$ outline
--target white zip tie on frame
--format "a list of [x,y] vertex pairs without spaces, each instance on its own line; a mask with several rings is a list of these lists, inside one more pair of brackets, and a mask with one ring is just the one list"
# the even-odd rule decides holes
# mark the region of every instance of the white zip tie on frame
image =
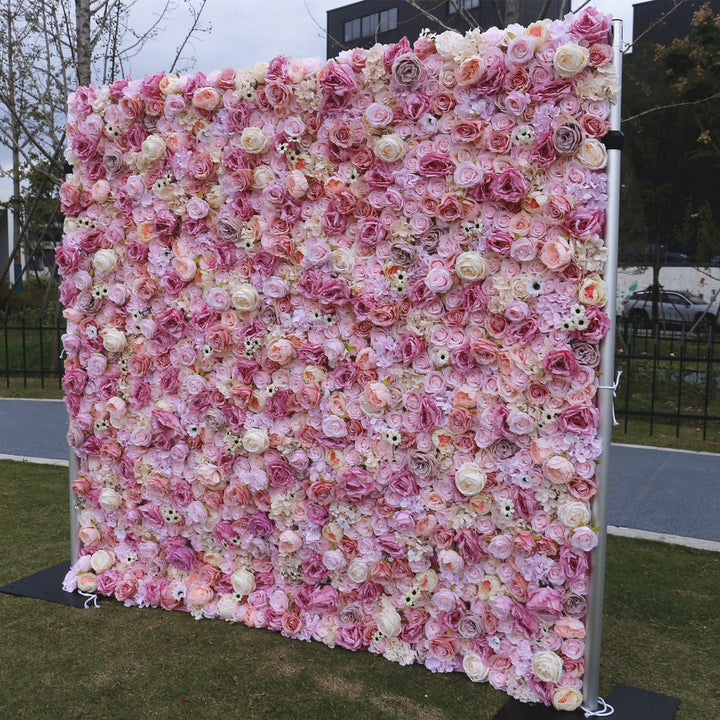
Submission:
[[595,711],[590,710],[584,706],[581,707],[585,714],[585,718],[596,717],[608,717],[614,713],[614,708],[610,705],[602,698],[598,696],[598,703],[602,706]]
[[[598,389],[607,389],[613,391],[613,398],[616,398],[617,391],[622,373],[622,370],[618,370],[617,373],[615,383],[612,385],[597,385]],[[612,418],[614,426],[618,426],[619,424],[616,418],[614,405],[613,401],[612,408]]]
[[88,593],[78,590],[79,594],[87,598],[84,604],[84,609],[89,609],[90,603],[92,603],[95,608],[100,608],[100,605],[98,603],[98,598],[97,594]]

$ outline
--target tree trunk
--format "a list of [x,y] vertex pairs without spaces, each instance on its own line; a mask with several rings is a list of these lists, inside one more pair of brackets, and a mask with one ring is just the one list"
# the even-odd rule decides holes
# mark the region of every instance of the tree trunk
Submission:
[[77,34],[76,45],[76,59],[78,83],[81,86],[88,86],[91,82],[91,64],[92,58],[91,35],[91,19],[90,0],[76,0],[75,6],[76,14],[76,30]]
[[[11,149],[12,159],[12,181],[13,193],[11,201],[11,209],[13,221],[13,251],[16,251],[20,242],[21,228],[21,207],[20,148],[20,132],[15,112],[12,111],[10,123]],[[14,103],[16,99],[14,43],[14,36],[13,17],[9,1],[6,7],[6,28],[8,73],[7,77],[9,100]],[[13,262],[15,271],[12,275],[13,279],[10,287],[22,291],[22,280],[15,275],[22,267],[21,256],[14,252],[14,258]],[[13,110],[17,110],[17,106]]]
[[507,25],[520,22],[520,0],[506,0],[505,13],[505,25]]

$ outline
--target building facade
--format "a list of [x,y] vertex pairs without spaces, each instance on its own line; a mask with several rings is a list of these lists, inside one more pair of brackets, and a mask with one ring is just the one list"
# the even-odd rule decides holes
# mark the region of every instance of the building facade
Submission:
[[[436,33],[442,31],[443,27],[417,8],[402,0],[364,0],[327,11],[327,58],[334,57],[344,49],[356,47],[370,47],[376,43],[393,43],[405,36],[412,42],[425,27]],[[447,26],[465,32],[470,26],[467,18],[472,18],[475,25],[484,28],[502,26],[505,13],[505,0],[419,0],[420,5]],[[526,25],[540,18],[546,0],[522,0],[520,22]],[[558,18],[565,3],[561,0],[550,0],[544,16],[552,18]]]

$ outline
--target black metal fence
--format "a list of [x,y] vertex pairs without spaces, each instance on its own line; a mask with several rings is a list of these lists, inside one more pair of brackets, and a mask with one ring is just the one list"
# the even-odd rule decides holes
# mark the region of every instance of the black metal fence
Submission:
[[691,424],[702,433],[702,440],[707,439],[710,428],[720,426],[720,353],[718,349],[720,333],[711,326],[706,333],[690,332],[684,327],[670,330],[658,326],[655,330],[635,328],[632,324],[620,322],[618,329],[615,366],[622,373],[615,401],[615,408],[622,430],[627,431],[629,422],[635,418],[648,422],[648,433],[652,434],[657,425],[674,426],[676,436],[680,435],[680,428]]
[[27,389],[29,382],[39,383],[41,389],[50,386],[60,387],[64,363],[60,357],[62,348],[61,338],[65,330],[65,322],[60,304],[53,301],[46,301],[39,307],[25,303],[18,307],[13,307],[7,302],[0,314],[0,377],[6,388],[20,383]]

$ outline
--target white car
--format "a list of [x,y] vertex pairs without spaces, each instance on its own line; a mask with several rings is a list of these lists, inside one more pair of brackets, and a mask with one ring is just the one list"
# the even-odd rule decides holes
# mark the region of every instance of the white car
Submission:
[[[688,292],[674,291],[661,289],[659,295],[658,311],[659,315],[659,323],[667,325],[692,327],[698,321],[696,329],[704,333],[717,326],[717,316],[710,303],[699,296]],[[650,327],[652,314],[652,289],[634,292],[629,298],[623,300],[622,317],[628,320],[636,327]]]

